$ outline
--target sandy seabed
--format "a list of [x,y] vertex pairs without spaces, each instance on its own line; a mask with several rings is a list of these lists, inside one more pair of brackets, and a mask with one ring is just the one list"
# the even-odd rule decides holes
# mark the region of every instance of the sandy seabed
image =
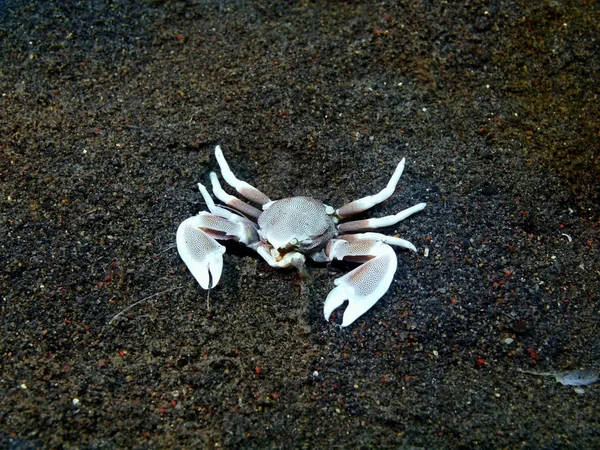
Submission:
[[[1,256],[0,445],[5,448],[504,448],[551,449],[600,447],[599,383],[585,388],[582,395],[550,378],[518,372],[599,369],[600,243],[599,5],[594,2],[444,2],[98,1],[32,1],[0,0],[0,252]],[[340,312],[327,323],[321,307],[335,280],[355,266],[351,264],[310,264],[305,277],[292,270],[275,270],[243,246],[228,243],[221,283],[206,297],[173,248],[177,225],[205,207],[195,184],[217,168],[212,149],[220,143],[237,175],[275,198],[307,194],[335,207],[383,188],[401,157],[408,162],[395,196],[360,217],[382,217],[423,201],[427,209],[382,232],[411,240],[419,253],[397,250],[398,268],[392,287],[376,306],[350,327],[339,330]]]

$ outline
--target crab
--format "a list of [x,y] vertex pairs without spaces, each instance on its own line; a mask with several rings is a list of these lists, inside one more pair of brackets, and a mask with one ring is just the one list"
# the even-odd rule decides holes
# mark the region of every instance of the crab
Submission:
[[202,288],[208,290],[218,285],[222,271],[225,248],[216,241],[233,239],[256,251],[273,268],[295,267],[302,271],[307,257],[317,262],[330,262],[334,260],[343,260],[361,263],[358,267],[334,281],[335,288],[328,294],[324,304],[324,318],[328,322],[332,312],[348,300],[340,327],[347,327],[370,309],[389,289],[397,267],[397,257],[391,245],[415,251],[415,246],[407,240],[367,231],[393,225],[425,208],[426,203],[420,203],[396,214],[379,218],[345,221],[350,217],[382,202],[392,195],[404,169],[405,158],[400,161],[386,187],[378,193],[355,200],[336,209],[310,197],[299,196],[273,200],[246,182],[238,179],[231,170],[220,147],[216,145],[215,154],[224,181],[246,199],[261,206],[262,210],[224,191],[216,174],[210,172],[213,195],[229,208],[216,205],[205,186],[198,182],[198,187],[209,211],[202,211],[182,222],[178,227],[176,241],[179,255]]

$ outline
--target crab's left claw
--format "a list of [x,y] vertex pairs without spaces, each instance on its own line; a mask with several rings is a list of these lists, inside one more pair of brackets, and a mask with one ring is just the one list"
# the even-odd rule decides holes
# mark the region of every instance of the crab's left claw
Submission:
[[343,315],[342,327],[348,326],[373,306],[387,291],[393,279],[397,266],[396,252],[388,245],[380,242],[376,250],[377,255],[352,271],[334,281],[336,287],[329,293],[324,305],[324,316],[327,321],[332,312],[341,305],[347,299],[349,303]]
[[186,265],[203,289],[208,289],[216,286],[220,278],[223,265],[223,260],[222,256],[225,251],[225,247],[221,245],[213,238],[199,228],[205,224],[203,215],[198,215],[187,219],[181,223],[177,231],[176,239],[177,247],[180,256]]

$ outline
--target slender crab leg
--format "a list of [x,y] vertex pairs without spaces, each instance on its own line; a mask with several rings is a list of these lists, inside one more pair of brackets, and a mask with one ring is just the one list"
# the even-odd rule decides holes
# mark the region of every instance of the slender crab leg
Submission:
[[[347,300],[350,302],[344,312],[341,327],[347,327],[371,308],[388,290],[397,267],[396,253],[388,243],[392,243],[407,247],[406,240],[393,241],[398,238],[374,239],[363,239],[359,236],[345,236],[341,239],[333,239],[328,246],[326,253],[330,260],[337,259],[343,259],[360,262],[367,261],[355,269],[334,281],[335,287],[329,294],[324,303],[324,316],[327,321],[332,312]],[[377,233],[368,233],[374,235]]]
[[215,215],[226,219],[232,222],[236,223],[243,222],[252,224],[255,228],[256,226],[254,223],[244,217],[238,215],[226,209],[216,205],[213,200],[205,186],[198,182],[198,187],[201,194],[210,212]]
[[258,209],[248,204],[234,196],[227,193],[223,190],[218,180],[216,173],[212,172],[210,174],[210,178],[214,195],[225,204],[251,217],[256,220],[262,212]]
[[341,235],[336,239],[331,241],[327,249],[330,258],[350,260],[350,256],[370,255],[375,256],[374,250],[369,250],[375,248],[378,242],[379,242],[408,249],[417,253],[415,246],[410,242],[404,239],[384,235],[379,233],[368,232],[366,233],[345,235]]
[[336,211],[336,215],[341,219],[343,219],[366,210],[388,199],[393,193],[398,183],[404,169],[405,163],[405,158],[403,158],[397,166],[393,174],[386,187],[377,194],[364,197],[346,204],[341,207]]
[[238,179],[233,173],[226,161],[220,146],[215,146],[215,155],[221,170],[221,173],[226,182],[232,187],[236,189],[236,191],[246,198],[261,205],[265,205],[271,201],[268,196],[246,182]]
[[383,217],[352,221],[340,224],[337,227],[340,232],[350,232],[380,228],[393,225],[405,219],[411,215],[422,210],[426,207],[426,203],[419,203],[396,214]]

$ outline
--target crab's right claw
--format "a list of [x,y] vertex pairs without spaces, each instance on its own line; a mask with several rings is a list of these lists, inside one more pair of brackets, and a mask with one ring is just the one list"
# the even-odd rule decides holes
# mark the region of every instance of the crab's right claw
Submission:
[[200,216],[194,216],[181,223],[177,231],[176,239],[177,247],[180,256],[186,265],[203,289],[208,289],[216,286],[222,273],[223,261],[222,255],[225,251],[225,247],[221,245],[214,239],[200,229],[202,220]]
[[331,313],[347,299],[349,303],[343,315],[342,327],[347,327],[372,307],[388,290],[397,267],[397,261],[395,251],[388,245],[384,244],[379,247],[378,255],[345,275],[335,280],[336,287],[330,292],[324,304],[324,314],[325,320],[329,320]]

